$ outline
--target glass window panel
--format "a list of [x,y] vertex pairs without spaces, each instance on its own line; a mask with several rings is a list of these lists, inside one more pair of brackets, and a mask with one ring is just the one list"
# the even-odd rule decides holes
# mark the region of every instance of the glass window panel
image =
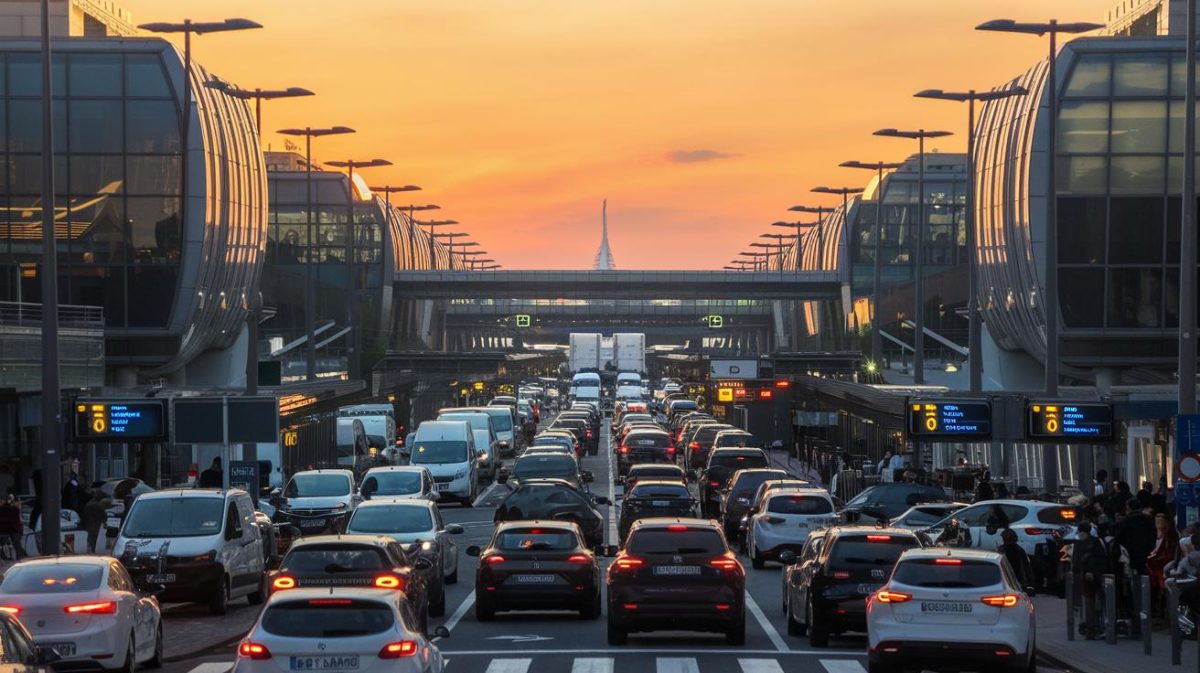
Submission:
[[124,171],[125,158],[120,155],[92,155],[70,154],[70,175],[69,192],[74,195],[95,195],[101,193],[119,193],[125,190]]
[[1064,95],[1068,97],[1077,96],[1107,96],[1109,92],[1110,70],[1109,59],[1107,55],[1083,55],[1077,60],[1066,87]]
[[175,295],[177,279],[177,267],[134,266],[127,269],[128,279],[128,318],[130,327],[160,327],[165,326],[169,318]]
[[1063,101],[1058,128],[1059,137],[1058,150],[1065,153],[1076,152],[1090,153],[1107,151],[1108,143],[1108,124],[1109,102]]
[[[1169,108],[1169,151],[1172,153],[1182,153],[1184,142],[1184,105],[1183,101],[1171,101]],[[1196,117],[1200,120],[1200,109]]]
[[314,179],[314,201],[319,203],[328,204],[345,204],[347,201],[347,193],[345,187],[344,180],[318,180]]
[[883,200],[885,204],[904,203],[915,202],[915,183],[903,180],[887,178],[886,188],[883,191]]
[[127,95],[131,97],[169,97],[170,93],[165,74],[157,54],[126,54],[126,87]]
[[1088,267],[1059,267],[1060,308],[1064,323],[1068,327],[1098,327],[1102,325],[1104,306],[1104,293],[1097,290],[1104,287],[1104,269]]
[[70,271],[69,303],[79,305],[103,307],[106,327],[124,327],[124,269],[119,266],[104,266],[91,264],[83,266],[73,266]]
[[1167,116],[1167,103],[1163,101],[1116,101],[1112,107],[1112,153],[1163,153],[1166,146]]
[[122,93],[121,75],[122,59],[120,53],[71,53],[69,57],[69,90],[71,96],[97,96],[120,97]]
[[1106,201],[1104,197],[1091,198],[1059,198],[1058,203],[1058,255],[1060,263],[1074,263],[1103,264],[1106,221]]
[[[1168,158],[1167,189],[1168,193],[1180,194],[1182,190],[1183,178],[1183,159],[1179,156],[1172,156]],[[1200,158],[1198,158],[1197,163],[1196,177],[1197,185],[1200,186]]]
[[1144,263],[1162,263],[1163,248],[1165,204],[1162,197],[1114,197],[1110,199],[1109,236],[1109,264]]
[[[38,153],[42,152],[42,112],[40,100],[10,100],[8,108],[8,151]],[[66,152],[67,136],[66,101],[56,100],[54,104],[54,143],[56,152]]]
[[1059,193],[1065,194],[1069,193],[1086,194],[1106,192],[1107,170],[1107,164],[1108,160],[1104,157],[1084,156],[1060,156],[1057,161],[1056,181]]
[[126,189],[127,193],[134,194],[174,195],[180,194],[181,178],[181,155],[128,155],[127,160],[128,182]]
[[1113,69],[1113,96],[1165,96],[1167,92],[1167,81],[1168,77],[1167,54],[1137,53],[1115,54]]
[[[8,63],[8,74],[9,96],[39,96],[41,92],[41,58],[39,52],[15,52],[9,54]],[[63,52],[52,54],[52,73],[53,91],[55,96],[64,96],[66,89],[66,71]]]
[[168,101],[126,100],[126,147],[129,152],[155,154],[175,153],[181,150],[179,120],[174,102]]
[[321,245],[337,245],[344,246],[346,239],[344,226],[336,225],[319,225],[318,240]]
[[117,100],[71,100],[70,105],[69,144],[72,152],[93,153],[119,153],[122,149],[122,103]]
[[1112,160],[1111,192],[1115,194],[1162,194],[1165,179],[1164,172],[1164,158],[1160,156],[1147,157],[1127,156],[1114,156]]
[[127,211],[126,215],[134,263],[145,264],[174,262],[179,260],[181,231],[180,212],[180,199],[173,197],[129,197],[127,201]]
[[1109,270],[1107,327],[1152,328],[1161,326],[1162,318],[1162,268],[1113,268]]
[[72,260],[74,264],[122,264],[130,257],[124,227],[124,203],[121,197],[99,196],[86,197],[74,196],[71,202],[71,227],[73,238],[71,246]]
[[[1184,52],[1182,50],[1172,55],[1171,74],[1171,96],[1181,98],[1185,95],[1186,75],[1186,61]],[[1200,81],[1200,75],[1196,78]]]

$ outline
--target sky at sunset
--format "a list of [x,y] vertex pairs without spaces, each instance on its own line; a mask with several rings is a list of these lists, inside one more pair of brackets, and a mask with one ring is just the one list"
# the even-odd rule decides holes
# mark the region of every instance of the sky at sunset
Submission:
[[[351,125],[358,134],[314,142],[315,160],[387,158],[393,167],[370,170],[369,183],[421,184],[416,202],[441,204],[440,217],[454,218],[505,268],[590,268],[599,241],[601,201],[608,198],[610,241],[618,268],[719,268],[795,204],[840,203],[840,198],[809,194],[811,186],[863,186],[870,174],[836,167],[842,160],[898,160],[915,151],[915,144],[870,135],[880,127],[946,128],[957,134],[933,146],[944,151],[962,151],[967,110],[956,103],[912,99],[920,88],[990,88],[1018,75],[1046,53],[1045,38],[976,32],[972,27],[988,18],[1043,19],[1102,21],[1113,0],[707,0],[120,0],[137,22],[244,17],[263,23],[264,30],[194,38],[192,55],[212,72],[247,88],[307,87],[316,97],[265,103],[264,127],[272,131],[290,126]],[[282,150],[282,137],[268,131],[263,142]]]

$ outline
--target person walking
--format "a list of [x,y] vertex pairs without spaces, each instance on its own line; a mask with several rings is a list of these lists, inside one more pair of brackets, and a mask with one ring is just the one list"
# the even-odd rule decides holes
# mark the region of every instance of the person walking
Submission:
[[1084,631],[1087,639],[1092,640],[1098,635],[1103,605],[1103,576],[1109,572],[1109,562],[1107,550],[1099,538],[1094,535],[1092,524],[1082,522],[1077,529],[1077,536],[1072,555],[1072,570],[1080,585],[1084,599],[1085,615]]
[[18,560],[24,557],[24,551],[21,544],[24,530],[21,519],[20,504],[10,492],[5,494],[0,502],[0,543],[6,540],[13,546],[13,556],[11,560]]
[[87,534],[88,553],[97,553],[97,548],[100,532],[106,525],[108,516],[107,511],[107,502],[101,489],[93,489],[89,498],[83,508],[81,524]]
[[1147,574],[1146,563],[1147,559],[1156,546],[1155,522],[1143,511],[1143,503],[1136,498],[1129,498],[1126,502],[1127,514],[1115,525],[1115,538],[1118,544],[1122,545],[1129,554],[1130,568],[1133,573],[1140,574]]
[[198,480],[197,488],[222,488],[224,484],[221,457],[213,458],[210,467],[201,473]]
[[1008,561],[1022,587],[1028,589],[1035,586],[1036,580],[1032,565],[1028,555],[1018,542],[1018,534],[1010,528],[1002,530],[1001,537],[1002,542],[998,550]]
[[1179,535],[1165,514],[1157,514],[1154,521],[1156,537],[1155,545],[1145,562],[1147,573],[1151,577],[1152,600],[1152,606],[1154,614],[1160,614],[1163,609],[1163,596],[1166,588],[1165,581],[1165,567],[1175,560],[1179,547]]

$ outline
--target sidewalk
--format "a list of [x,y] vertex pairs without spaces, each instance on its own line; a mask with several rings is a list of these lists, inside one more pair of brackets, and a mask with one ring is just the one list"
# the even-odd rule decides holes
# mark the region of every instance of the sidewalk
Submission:
[[209,613],[207,606],[196,604],[167,604],[162,607],[163,619],[164,657],[168,663],[192,658],[200,654],[232,644],[248,633],[258,616],[261,606],[248,605],[243,599],[229,604],[227,615],[215,617]]
[[809,481],[814,484],[821,484],[820,475],[814,470],[809,470],[801,461],[794,458],[790,453],[785,450],[773,450],[767,449],[767,453],[773,467],[785,470],[799,478]]
[[1170,641],[1169,633],[1164,630],[1154,631],[1152,638],[1152,654],[1148,656],[1143,653],[1143,641],[1119,636],[1115,645],[1108,645],[1103,638],[1089,641],[1077,633],[1074,641],[1067,640],[1067,605],[1065,600],[1050,596],[1036,596],[1034,600],[1037,617],[1037,646],[1039,653],[1067,671],[1077,671],[1081,673],[1129,673],[1133,671],[1197,671],[1198,645],[1195,640],[1184,640],[1182,647],[1182,666],[1171,666]]

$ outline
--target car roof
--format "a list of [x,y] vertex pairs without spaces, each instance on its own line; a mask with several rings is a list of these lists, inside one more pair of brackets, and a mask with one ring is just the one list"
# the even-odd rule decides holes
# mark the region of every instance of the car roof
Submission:
[[392,604],[403,595],[403,592],[389,591],[381,591],[373,588],[339,587],[304,588],[299,587],[284,591],[278,591],[270,595],[268,604],[291,601],[337,598],[348,598],[358,600],[370,600],[375,602]]
[[974,503],[970,506],[987,504],[990,505],[1012,505],[1038,508],[1061,507],[1073,508],[1072,506],[1063,504],[1044,501],[1030,500],[1004,499],[996,499],[994,500],[987,500]]
[[527,519],[501,522],[496,524],[496,533],[515,528],[539,527],[556,528],[560,528],[572,530],[578,533],[581,530],[577,523],[557,520]]
[[733,478],[744,476],[751,474],[766,472],[781,472],[786,475],[788,474],[785,469],[776,467],[758,467],[754,468],[745,468],[734,471]]
[[533,486],[566,488],[577,492],[580,490],[571,482],[559,477],[544,477],[525,480],[521,481],[518,490]]
[[649,425],[633,425],[630,429],[629,435],[638,434],[647,434],[652,433],[666,435],[670,436],[667,431],[659,427],[653,427]]
[[845,526],[834,526],[829,529],[830,534],[841,536],[863,536],[875,534],[919,539],[915,532],[909,530],[889,527],[878,527],[866,525],[847,525]]
[[646,479],[642,480],[638,480],[634,488],[636,489],[644,487],[663,486],[679,487],[684,485],[678,481],[655,479]]
[[335,535],[321,535],[299,538],[291,544],[290,550],[304,547],[325,544],[357,544],[366,546],[379,547],[385,546],[395,543],[391,537],[380,535],[354,534],[337,534]]
[[378,466],[368,469],[364,476],[376,472],[414,472],[419,473],[424,472],[428,472],[428,468],[423,466],[405,465],[403,466]]
[[150,500],[166,498],[222,498],[239,494],[248,495],[244,490],[235,488],[225,489],[179,488],[149,492],[138,496],[136,500]]
[[1003,556],[996,552],[977,549],[938,547],[907,550],[900,558],[901,561],[908,560],[919,560],[943,558],[955,558],[999,563]]
[[355,511],[365,508],[396,507],[401,507],[431,509],[436,507],[436,504],[428,500],[412,499],[405,499],[403,500],[371,500],[365,501],[356,506]]
[[636,520],[633,525],[634,528],[666,529],[670,525],[685,525],[691,528],[702,528],[717,531],[721,531],[721,526],[715,520],[684,517],[649,517]]
[[354,475],[353,470],[339,469],[316,469],[312,470],[307,470],[299,471],[293,474],[292,478],[303,475],[318,474],[339,474],[353,479]]
[[681,474],[686,474],[686,471],[681,467],[677,465],[667,464],[645,463],[641,463],[630,466],[630,472],[636,471],[669,470],[673,472],[677,471]]
[[780,495],[789,495],[824,496],[832,501],[832,495],[824,488],[817,486],[783,486],[781,487],[773,487],[766,489],[763,493],[763,497],[774,497]]
[[46,556],[23,559],[10,566],[9,570],[16,567],[45,566],[51,566],[68,564],[81,565],[93,565],[97,567],[107,567],[110,563],[118,561],[114,557],[98,555],[69,555],[67,556]]

